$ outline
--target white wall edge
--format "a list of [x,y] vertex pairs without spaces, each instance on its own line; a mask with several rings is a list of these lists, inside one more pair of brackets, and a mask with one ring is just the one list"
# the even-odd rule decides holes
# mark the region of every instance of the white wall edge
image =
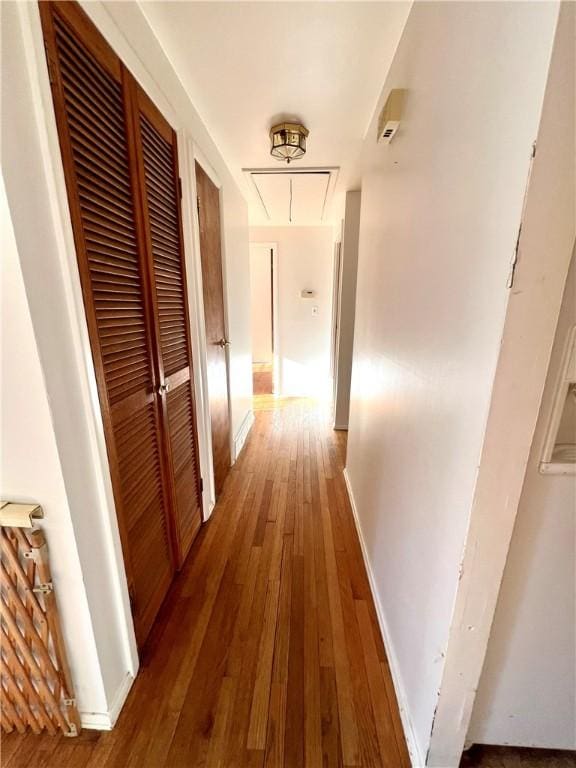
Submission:
[[272,392],[276,395],[280,395],[280,384],[281,380],[280,371],[281,362],[282,358],[280,353],[279,314],[279,274],[278,251],[278,243],[274,241],[269,242],[249,241],[249,248],[251,249],[253,245],[266,247],[270,248],[273,252],[272,297],[272,311],[273,333],[272,344],[273,348],[272,361],[273,359],[272,372],[273,379],[272,384]]
[[[139,660],[129,599],[125,568],[119,533],[106,444],[79,274],[60,147],[46,60],[38,5],[25,3],[18,6],[19,19],[23,40],[30,87],[33,93],[35,118],[44,156],[44,170],[45,182],[52,192],[49,205],[66,302],[66,311],[70,320],[71,344],[77,366],[75,371],[86,418],[84,425],[92,461],[94,489],[101,511],[100,520],[108,547],[109,560],[106,566],[110,573],[114,604],[122,645],[121,650],[129,675],[135,676],[139,668]],[[78,548],[79,535],[76,520],[77,515],[71,507],[71,518]],[[55,406],[47,386],[52,421],[55,422]],[[91,598],[87,589],[88,604],[93,623],[92,632],[96,635]],[[45,378],[45,356],[39,354]],[[83,573],[86,566],[79,551],[80,562]],[[41,352],[41,343],[34,328],[38,348]]]
[[135,678],[132,674],[128,673],[118,688],[110,705],[108,712],[80,712],[81,726],[86,729],[99,730],[112,730],[118,718],[134,682]]
[[458,766],[468,731],[490,636],[542,400],[576,232],[574,165],[565,161],[574,148],[574,3],[556,3],[548,8],[542,78],[537,95],[537,145],[525,153],[534,161],[528,173],[524,204],[519,220],[518,258],[509,294],[470,513],[460,564],[460,570],[427,757],[427,766]]
[[211,423],[209,405],[207,366],[207,355],[199,232],[199,225],[196,201],[197,194],[196,189],[195,162],[198,158],[199,149],[189,134],[183,130],[178,130],[178,150],[183,192],[182,199],[182,210],[187,288],[188,292],[191,341],[192,348],[197,436],[199,444],[200,468],[203,481],[202,516],[204,522],[208,520],[215,505],[215,493],[213,463]]
[[371,591],[375,606],[379,625],[383,639],[398,705],[404,733],[411,761],[413,768],[424,768],[425,762],[420,750],[415,734],[415,729],[410,716],[407,699],[400,671],[400,666],[394,652],[383,608],[380,602],[376,588],[376,582],[372,570],[365,541],[363,535],[349,475],[345,467],[343,474],[345,483],[362,552],[364,564],[367,572]]
[[235,463],[239,456],[250,431],[254,423],[255,419],[253,411],[251,409],[246,415],[233,441],[234,446],[233,463]]
[[539,466],[539,470],[540,474],[555,475],[572,475],[576,474],[576,465],[571,463],[548,463],[542,462]]

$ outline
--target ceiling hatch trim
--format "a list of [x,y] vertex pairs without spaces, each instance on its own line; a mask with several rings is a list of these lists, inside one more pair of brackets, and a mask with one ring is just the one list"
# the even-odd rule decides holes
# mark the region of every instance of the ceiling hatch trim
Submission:
[[253,196],[269,223],[319,224],[325,221],[329,211],[338,175],[339,167],[329,167],[269,168],[242,168],[243,172],[248,179]]

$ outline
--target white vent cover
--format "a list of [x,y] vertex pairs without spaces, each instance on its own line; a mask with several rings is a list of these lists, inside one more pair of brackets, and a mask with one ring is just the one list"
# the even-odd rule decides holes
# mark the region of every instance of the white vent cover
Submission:
[[390,143],[397,131],[400,124],[406,90],[402,89],[393,89],[390,93],[381,111],[378,122],[378,129],[377,142]]

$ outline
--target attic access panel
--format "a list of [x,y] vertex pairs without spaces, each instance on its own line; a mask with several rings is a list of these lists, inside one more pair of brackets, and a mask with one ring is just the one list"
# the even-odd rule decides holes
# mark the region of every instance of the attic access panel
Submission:
[[281,224],[290,223],[299,225],[320,224],[325,220],[337,172],[336,168],[321,168],[317,169],[280,170],[274,169],[249,169],[245,170],[249,177],[258,203],[265,219],[270,222]]

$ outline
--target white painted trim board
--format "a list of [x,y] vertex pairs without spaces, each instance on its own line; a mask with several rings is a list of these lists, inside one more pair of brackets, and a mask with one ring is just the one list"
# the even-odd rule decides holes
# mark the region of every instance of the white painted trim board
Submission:
[[349,476],[345,467],[343,474],[356,528],[369,581],[370,587],[376,610],[379,625],[382,635],[400,713],[404,734],[413,768],[424,768],[425,760],[420,751],[415,734],[415,730],[409,712],[408,702],[406,696],[398,662],[392,643],[390,634],[386,620],[384,610],[379,598],[366,544],[364,538]]
[[86,729],[99,730],[112,730],[118,718],[133,684],[135,679],[134,675],[128,672],[118,688],[110,704],[108,712],[80,712],[81,726]]
[[255,420],[254,414],[252,410],[247,412],[247,413],[233,441],[234,448],[233,463],[235,463],[239,456]]

